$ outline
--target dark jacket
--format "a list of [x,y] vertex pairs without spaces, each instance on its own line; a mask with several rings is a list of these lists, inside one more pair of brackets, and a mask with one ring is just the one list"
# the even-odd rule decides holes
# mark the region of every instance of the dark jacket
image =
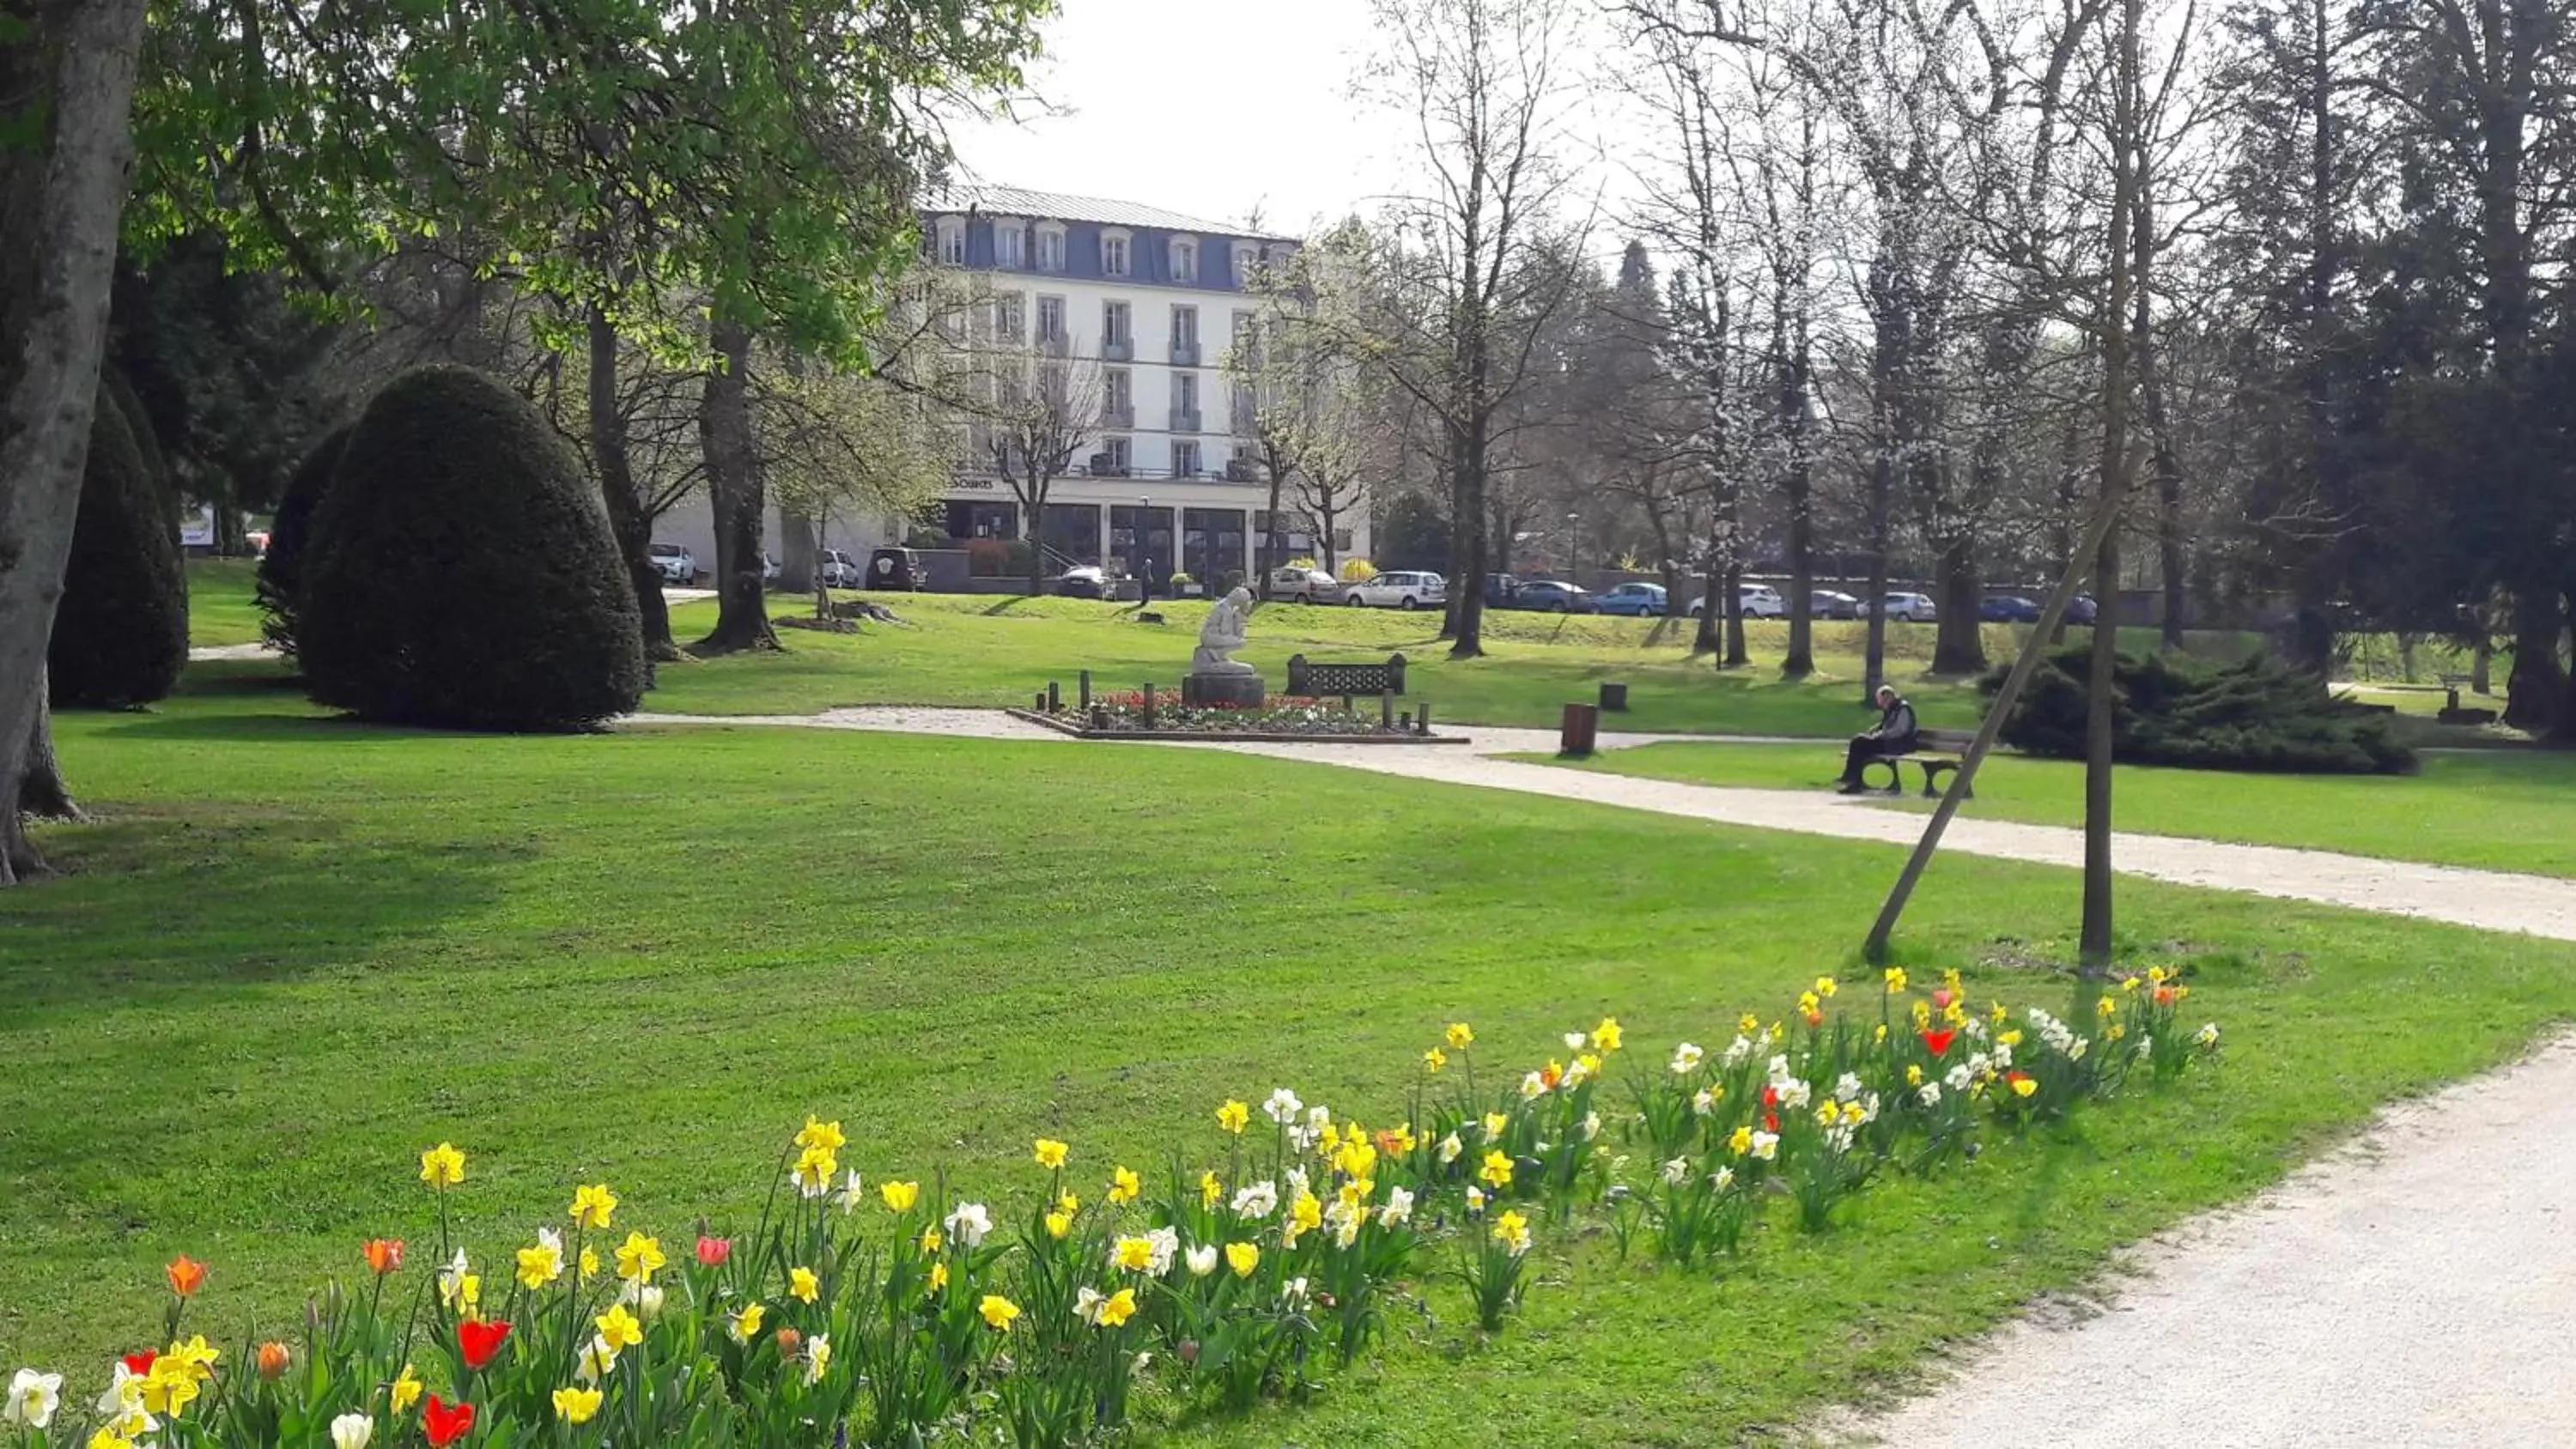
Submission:
[[1892,752],[1902,752],[1911,749],[1917,742],[1919,730],[1914,709],[1909,700],[1899,696],[1885,708],[1879,725],[1869,733]]

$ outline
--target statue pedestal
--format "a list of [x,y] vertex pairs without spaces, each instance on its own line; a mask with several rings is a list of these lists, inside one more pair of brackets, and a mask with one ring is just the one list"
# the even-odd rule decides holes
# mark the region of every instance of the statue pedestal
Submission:
[[1182,687],[1182,703],[1188,706],[1258,708],[1266,699],[1266,681],[1257,673],[1210,674],[1194,673],[1185,676]]

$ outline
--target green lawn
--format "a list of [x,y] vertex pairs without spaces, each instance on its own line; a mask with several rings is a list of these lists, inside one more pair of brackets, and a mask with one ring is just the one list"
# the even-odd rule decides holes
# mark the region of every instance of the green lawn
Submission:
[[261,617],[254,603],[257,560],[199,557],[188,559],[190,643],[196,647],[223,646],[256,643],[262,638]]
[[[2420,774],[2408,777],[2279,775],[2124,766],[2115,771],[2114,816],[2123,831],[2319,849],[2373,857],[2576,877],[2576,830],[2569,829],[2576,797],[2576,753],[2521,750],[2425,754]],[[1820,790],[1840,772],[1842,755],[1819,745],[1662,743],[1607,752],[1575,767],[1691,783],[1796,790]],[[2083,766],[2078,762],[1996,754],[1982,765],[1964,815],[2072,827],[2083,823]],[[1871,799],[1887,808],[1928,812],[1933,804],[1912,794]],[[1908,769],[1908,791],[1919,788],[1919,777]]]
[[[810,1109],[845,1118],[862,1171],[936,1172],[1019,1208],[1039,1188],[1025,1145],[1039,1131],[1071,1139],[1087,1165],[1216,1151],[1211,1104],[1279,1086],[1379,1118],[1443,1021],[1469,1018],[1492,1056],[1539,1056],[1561,1030],[1615,1011],[1630,1028],[1624,1071],[1650,1071],[1676,1037],[1720,1042],[1740,1006],[1774,1009],[1819,969],[1854,969],[1854,945],[1899,852],[1215,753],[735,728],[535,739],[411,734],[320,720],[258,667],[199,668],[193,692],[148,714],[59,716],[66,766],[103,823],[42,832],[68,877],[0,898],[0,1360],[66,1367],[88,1393],[103,1361],[153,1331],[159,1263],[183,1250],[215,1265],[205,1309],[226,1326],[277,1315],[373,1234],[429,1235],[414,1154],[447,1137],[475,1155],[456,1207],[486,1258],[557,1214],[572,1181],[615,1182],[633,1219],[683,1237],[697,1212],[740,1222],[787,1131]],[[1873,1187],[1854,1226],[1820,1240],[1769,1230],[1742,1264],[1708,1275],[1617,1264],[1603,1241],[1548,1242],[1525,1317],[1490,1345],[1463,1331],[1457,1290],[1431,1284],[1428,1316],[1399,1316],[1383,1363],[1337,1379],[1311,1409],[1166,1428],[1154,1442],[1736,1445],[1815,1406],[1899,1385],[1942,1343],[2098,1271],[2109,1247],[2256,1188],[2387,1098],[2496,1063],[2576,1005],[2576,947],[2131,881],[2120,897],[2133,960],[2193,959],[2205,1010],[2228,1025],[2229,1058],[2179,1091],[2088,1115],[2076,1136],[2008,1142],[1947,1177]],[[2070,873],[1953,858],[1935,867],[1899,944],[1918,972],[1959,965],[1980,995],[2052,998],[2078,901]]]

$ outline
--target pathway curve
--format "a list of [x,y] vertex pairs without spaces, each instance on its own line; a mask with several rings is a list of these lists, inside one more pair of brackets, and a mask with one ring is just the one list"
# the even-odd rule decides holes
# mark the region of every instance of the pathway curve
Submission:
[[[2318,851],[2122,833],[2116,839],[2115,858],[2121,873],[2190,886],[2293,899],[2576,941],[2576,880],[2384,860]],[[1924,818],[1830,793],[1719,787],[1615,775],[1493,757],[1553,749],[1557,737],[1547,730],[1468,726],[1469,748],[1354,744],[1177,744],[1617,806],[1728,824],[1903,845],[1918,840]],[[634,715],[638,724],[755,724],[1075,742],[999,711],[961,708],[865,707],[807,716]],[[2080,830],[1962,817],[1953,821],[1943,840],[1946,852],[2072,867],[2082,865]],[[1717,740],[1730,737],[1604,733],[1603,749],[1676,739]],[[1831,742],[1817,742],[1820,779],[1833,771]]]
[[1964,1353],[1950,1382],[1882,1416],[1821,1430],[1826,1442],[1914,1449],[2008,1449],[2012,1446],[2297,1446],[2301,1449],[2489,1449],[2576,1445],[2576,1378],[2567,1351],[2576,1340],[2576,1129],[2576,1036],[2560,1035],[2520,1064],[2391,1109],[2356,1143],[2304,1168],[2245,1206],[2208,1215],[2122,1255],[2142,1270],[2093,1316],[2069,1325],[2026,1316]]

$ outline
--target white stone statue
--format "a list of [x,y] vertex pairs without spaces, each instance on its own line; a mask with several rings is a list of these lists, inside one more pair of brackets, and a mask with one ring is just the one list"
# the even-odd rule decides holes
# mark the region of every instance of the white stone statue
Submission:
[[1246,624],[1255,605],[1248,588],[1236,587],[1211,609],[1202,628],[1190,671],[1196,675],[1249,675],[1255,673],[1253,666],[1230,659],[1230,654],[1246,644]]

